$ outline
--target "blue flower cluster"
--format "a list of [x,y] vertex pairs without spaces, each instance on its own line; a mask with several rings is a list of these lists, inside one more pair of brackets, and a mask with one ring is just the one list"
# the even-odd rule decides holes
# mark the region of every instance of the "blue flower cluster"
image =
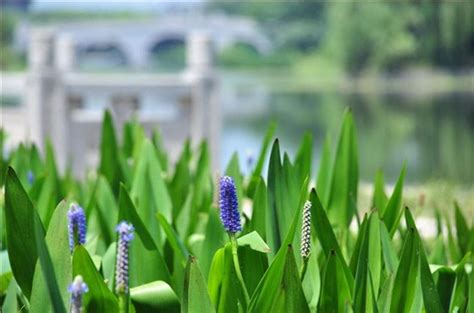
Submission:
[[71,252],[73,251],[76,244],[84,244],[86,240],[86,219],[84,211],[81,207],[76,204],[71,204],[70,208],[68,212],[68,227],[69,243],[69,247]]
[[78,275],[74,278],[74,281],[68,286],[68,290],[71,294],[71,313],[79,313],[83,312],[82,309],[82,302],[83,294],[89,291],[87,284],[83,281],[83,280],[82,276]]
[[129,283],[129,246],[131,241],[134,237],[134,228],[132,224],[122,221],[116,226],[116,230],[118,233],[117,254],[116,259],[116,270],[115,274],[116,284],[116,293],[128,293]]
[[235,184],[232,178],[228,176],[223,176],[220,181],[220,197],[219,201],[220,209],[220,217],[223,225],[226,231],[231,234],[234,234],[241,231],[242,229],[240,218],[240,214],[238,210],[238,201],[237,197]]

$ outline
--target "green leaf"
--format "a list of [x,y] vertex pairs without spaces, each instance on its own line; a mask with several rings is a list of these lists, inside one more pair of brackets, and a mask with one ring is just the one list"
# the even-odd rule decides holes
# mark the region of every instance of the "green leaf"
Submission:
[[385,208],[379,212],[388,230],[391,238],[393,236],[399,224],[400,219],[402,214],[402,201],[403,187],[404,179],[406,171],[406,165],[403,165],[401,172],[396,184],[393,192]]
[[161,253],[158,249],[154,240],[148,231],[142,220],[139,216],[132,201],[123,185],[121,185],[119,199],[119,217],[117,223],[121,221],[129,221],[135,228],[136,238],[131,244],[129,253],[130,263],[130,286],[134,287],[157,280],[161,280],[171,284],[171,278],[165,261]]
[[173,206],[173,218],[176,219],[179,215],[181,211],[186,199],[185,195],[189,194],[190,186],[192,179],[191,172],[189,168],[189,164],[192,156],[191,147],[188,139],[183,146],[183,150],[179,159],[176,164],[174,174],[170,183],[169,184],[169,192]]
[[456,201],[454,205],[455,207],[455,221],[457,240],[459,248],[462,254],[465,255],[468,251],[469,249],[470,241],[474,239],[471,238],[471,233],[466,221],[466,219],[463,215],[461,210],[457,202]]
[[180,303],[178,297],[170,286],[166,282],[160,281],[155,281],[153,282],[138,286],[130,289],[130,296],[137,312],[148,312],[156,310],[166,312],[179,312],[180,308]]
[[303,138],[298,151],[296,155],[295,162],[295,171],[298,178],[299,184],[302,184],[307,177],[311,177],[312,153],[312,133],[306,133]]
[[189,252],[184,244],[181,240],[176,232],[161,213],[157,212],[157,218],[160,224],[166,235],[168,241],[173,250],[174,256],[178,258],[184,269],[186,265],[187,259],[190,253]]
[[199,221],[199,212],[208,212],[211,207],[213,191],[209,151],[206,141],[203,141],[199,148],[199,157],[196,171],[194,188],[192,195],[190,211],[190,222],[188,226],[187,234],[188,236],[192,234],[197,226]]
[[[13,169],[9,167],[7,173],[5,191],[5,206],[6,228],[7,247],[12,271],[18,284],[28,299],[31,295],[32,284],[36,262],[38,258],[36,243],[35,220],[39,218],[25,190],[21,184]],[[42,239],[44,235],[44,231],[38,230]]]
[[424,304],[427,312],[439,313],[443,313],[441,301],[437,292],[435,284],[430,270],[428,261],[423,247],[421,238],[416,227],[415,222],[408,208],[406,208],[405,212],[406,222],[409,229],[413,229],[415,233],[415,240],[417,244],[417,249],[416,254],[419,255],[420,276],[421,286],[423,297]]
[[378,291],[379,287],[381,268],[381,252],[379,218],[377,213],[373,212],[370,216],[363,234],[362,245],[358,258],[354,292],[354,306],[358,312],[374,312],[374,306],[376,309],[376,304],[374,301],[374,290]]
[[317,258],[317,253],[311,253],[309,257],[308,265],[307,270],[302,283],[303,289],[307,300],[308,298],[308,304],[311,312],[315,312],[317,308],[321,290],[321,284],[320,269]]
[[18,287],[16,281],[14,280],[16,279],[12,279],[9,284],[5,298],[2,306],[2,310],[0,310],[4,313],[17,313],[18,311],[17,289]]
[[117,299],[114,295],[108,288],[104,281],[104,279],[97,270],[91,258],[86,250],[83,246],[80,245],[75,248],[73,255],[73,276],[81,275],[89,290],[83,297],[83,305],[86,312],[91,313],[95,312],[99,313],[106,312],[118,312],[118,306]]
[[316,191],[313,188],[310,194],[310,200],[312,204],[311,213],[311,220],[315,231],[321,245],[325,253],[328,258],[334,254],[339,258],[339,264],[343,269],[346,280],[350,290],[352,290],[354,285],[354,279],[350,270],[342,254],[342,252],[325,211],[323,208]]
[[333,250],[329,254],[323,273],[323,278],[318,309],[319,312],[336,312],[341,313],[346,312],[346,304],[351,302],[351,288],[348,283],[344,273],[344,268],[340,261],[342,258],[337,256],[337,251]]
[[164,215],[168,222],[171,222],[172,216],[171,199],[164,181],[162,177],[162,172],[160,164],[153,146],[150,141],[146,139],[143,143],[139,160],[135,170],[134,177],[130,194],[137,204],[137,211],[141,219],[147,222],[147,228],[157,244],[161,246],[160,230],[159,223],[155,217],[157,211]]
[[196,259],[192,256],[190,256],[187,263],[185,279],[182,302],[181,303],[181,312],[186,313],[210,313],[215,312],[214,308],[209,297],[206,284],[200,271],[197,264]]
[[56,282],[48,281],[44,275],[39,262],[37,263],[33,282],[32,294],[30,302],[31,308],[31,312],[48,312],[52,310],[51,301],[44,301],[49,295],[45,286],[57,284],[63,305],[69,303],[69,295],[67,288],[72,279],[71,262],[71,258],[69,249],[68,226],[68,221],[67,217],[68,205],[64,200],[57,207],[53,214],[45,239],[51,258],[51,266],[54,271],[55,277],[53,277]]
[[286,258],[281,284],[277,294],[276,301],[271,311],[282,312],[298,313],[301,312],[309,312],[309,308],[303,291],[299,274],[291,246],[289,246]]
[[266,227],[267,241],[274,252],[278,251],[282,244],[283,236],[286,236],[291,225],[292,220],[298,204],[298,190],[293,190],[296,186],[296,182],[292,166],[287,156],[282,166],[280,155],[279,142],[277,138],[273,145],[270,160],[268,174],[268,200],[269,205],[266,217]]
[[395,278],[390,309],[390,313],[409,313],[411,311],[415,296],[416,284],[419,268],[419,257],[417,253],[417,243],[415,237],[415,230],[411,227],[407,233],[404,242],[398,267]]
[[272,121],[269,125],[266,133],[265,134],[259,155],[256,165],[251,175],[250,181],[247,190],[247,195],[250,197],[254,195],[255,191],[258,181],[259,177],[262,175],[262,171],[264,166],[265,160],[266,155],[269,148],[276,129],[276,123]]
[[449,308],[455,282],[456,278],[456,274],[455,271],[446,266],[442,266],[436,270],[433,274],[437,278],[436,281],[437,281],[436,286],[437,290],[441,303],[441,307],[444,312],[449,312]]
[[[231,245],[227,243],[224,247],[217,250],[213,258],[209,274],[208,285],[209,294],[212,302],[217,312],[239,313],[239,309],[238,304],[240,300],[240,296],[239,292],[241,289],[236,276],[232,258]],[[243,276],[247,267],[246,266],[242,268],[244,271]],[[257,264],[253,264],[254,268]]]
[[238,200],[239,198],[238,205],[239,211],[242,212],[244,195],[243,190],[243,177],[239,166],[239,162],[238,153],[234,152],[225,171],[225,175],[232,177],[234,181],[236,189],[237,197]]
[[390,242],[390,237],[387,229],[385,225],[386,224],[381,224],[380,227],[380,235],[382,246],[383,256],[386,272],[387,270],[389,274],[393,274],[396,272],[398,265],[398,258],[396,254],[395,250],[391,241]]
[[281,282],[283,277],[286,261],[288,251],[292,251],[287,248],[294,240],[297,225],[300,220],[302,207],[304,202],[307,198],[307,193],[308,179],[306,179],[302,188],[300,198],[293,217],[291,225],[282,244],[282,248],[278,251],[270,266],[265,273],[262,279],[256,288],[251,298],[248,308],[248,312],[269,312],[275,301],[278,293],[280,292],[282,287]]
[[249,231],[257,231],[262,237],[264,240],[266,237],[266,216],[268,208],[268,202],[267,191],[264,180],[260,176],[256,189],[254,197],[253,195],[252,217],[249,224]]
[[385,184],[384,183],[384,176],[382,171],[378,170],[375,178],[374,189],[373,197],[372,202],[372,207],[375,208],[381,212],[385,209],[388,199],[385,193],[384,188]]
[[[49,297],[51,301],[52,311],[56,313],[66,313],[66,311],[60,290],[59,289],[57,278],[54,269],[51,257],[45,242],[43,225],[39,219],[34,219],[34,228],[36,243],[38,254],[38,258],[41,269],[46,285]],[[61,277],[63,282],[65,277]]]
[[252,250],[264,253],[268,253],[272,250],[270,248],[260,236],[257,232],[253,231],[253,232],[247,234],[237,239],[237,242],[239,246],[249,246]]
[[331,162],[330,147],[330,140],[329,136],[326,136],[321,154],[321,159],[317,179],[317,185],[316,189],[321,197],[322,202],[326,204],[328,203],[331,189],[332,166]]
[[351,205],[351,201],[357,202],[358,184],[358,169],[357,146],[355,130],[352,114],[350,110],[346,110],[344,114],[342,126],[333,166],[330,195],[327,207],[329,218],[342,229],[346,229],[349,225],[352,219],[354,213]]
[[119,185],[121,178],[120,166],[118,157],[119,151],[115,133],[115,129],[113,124],[113,120],[110,112],[107,109],[104,113],[104,116],[102,126],[102,134],[100,148],[100,158],[99,173],[103,175],[107,180],[112,188],[115,194],[117,195],[119,190]]

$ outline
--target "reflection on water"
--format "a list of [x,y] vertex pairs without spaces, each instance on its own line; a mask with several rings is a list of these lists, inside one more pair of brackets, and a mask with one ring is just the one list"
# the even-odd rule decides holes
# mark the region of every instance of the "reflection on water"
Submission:
[[326,92],[297,92],[273,90],[259,86],[247,85],[249,90],[241,89],[231,97],[227,97],[228,90],[223,87],[224,114],[221,161],[223,168],[235,150],[238,154],[245,171],[245,159],[249,151],[258,154],[263,135],[269,122],[274,119],[278,124],[277,134],[284,149],[293,156],[305,131],[312,132],[314,145],[313,160],[313,178],[318,167],[322,144],[328,131],[334,148],[343,112],[346,106],[351,107],[355,116],[358,135],[360,173],[362,180],[372,180],[377,169],[383,169],[387,182],[393,182],[397,177],[403,162],[407,162],[408,169],[407,180],[413,183],[422,183],[436,178],[469,185],[474,182],[474,111],[473,94],[460,93],[434,94],[420,98],[399,94],[346,94]]

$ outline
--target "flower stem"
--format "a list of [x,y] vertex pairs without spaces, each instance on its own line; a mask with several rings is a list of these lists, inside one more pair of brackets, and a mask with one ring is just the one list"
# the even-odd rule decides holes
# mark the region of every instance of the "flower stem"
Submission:
[[126,293],[122,292],[118,294],[118,299],[119,313],[127,313],[129,312],[128,307],[128,298]]
[[229,234],[230,239],[231,243],[232,253],[234,266],[236,274],[237,277],[239,281],[243,291],[245,299],[245,307],[247,307],[250,301],[250,298],[246,287],[243,278],[240,268],[240,266],[238,256],[238,244],[236,239],[235,234]]

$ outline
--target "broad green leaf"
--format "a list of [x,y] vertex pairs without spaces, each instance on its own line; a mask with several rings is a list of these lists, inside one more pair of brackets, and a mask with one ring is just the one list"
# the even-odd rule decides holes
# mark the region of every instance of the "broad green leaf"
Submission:
[[201,270],[201,272],[205,278],[207,278],[212,261],[213,256],[218,249],[223,246],[226,241],[228,237],[223,227],[218,215],[218,211],[212,207],[208,214],[208,219],[205,231],[205,236],[200,250],[195,252],[198,256],[199,263]]
[[202,275],[198,267],[196,260],[193,256],[190,256],[187,263],[183,295],[181,303],[181,312],[186,313],[209,313],[216,312],[210,300],[206,285]]
[[130,286],[134,287],[157,280],[161,280],[171,284],[170,274],[165,261],[161,253],[158,249],[154,240],[148,231],[143,221],[139,216],[131,199],[123,185],[121,185],[119,199],[119,218],[117,222],[124,221],[130,222],[135,228],[136,235],[130,246]]
[[283,238],[288,234],[295,212],[298,210],[300,191],[306,192],[304,185],[301,189],[297,185],[294,169],[287,155],[285,153],[283,165],[281,162],[279,144],[278,138],[273,145],[270,160],[268,174],[268,203],[269,205],[266,216],[266,239],[273,251],[272,256],[282,245]]
[[259,177],[262,175],[262,171],[264,166],[266,156],[276,129],[276,123],[272,121],[269,125],[266,133],[264,137],[263,141],[259,155],[256,165],[251,175],[249,184],[247,190],[247,195],[250,197],[255,194],[255,189],[257,185]]
[[311,312],[315,312],[317,308],[319,300],[321,289],[321,284],[320,269],[317,258],[317,254],[313,252],[309,255],[308,267],[306,273],[302,282],[302,286]]
[[[53,265],[51,257],[45,242],[44,235],[44,231],[43,226],[40,219],[34,219],[34,228],[37,252],[38,252],[38,259],[41,269],[42,275],[44,278],[48,296],[49,296],[51,303],[52,311],[56,313],[66,313],[66,311],[62,297],[61,292],[59,289],[58,282]],[[61,277],[61,281],[64,282],[65,277]],[[63,259],[62,262],[66,262]]]
[[113,190],[117,196],[119,189],[119,185],[121,178],[120,166],[118,157],[119,151],[112,117],[110,112],[105,110],[102,126],[102,131],[100,149],[100,163],[98,171],[101,174],[106,178]]
[[384,210],[387,204],[388,199],[385,193],[384,188],[385,187],[384,180],[384,176],[382,171],[378,169],[375,179],[373,196],[372,203],[372,207],[375,208],[381,212]]
[[247,234],[237,239],[237,242],[239,246],[249,246],[252,250],[264,253],[267,253],[271,251],[270,247],[269,247],[261,237],[256,231]]
[[342,252],[325,211],[323,208],[316,191],[313,189],[310,194],[310,200],[312,204],[311,213],[311,218],[312,224],[321,245],[327,258],[334,254],[339,260],[339,264],[343,269],[346,281],[352,293],[352,291],[354,284],[354,279],[350,270],[342,254]]
[[403,165],[400,175],[395,186],[395,188],[385,208],[379,212],[392,238],[399,224],[400,219],[402,214],[402,204],[403,184],[407,166]]
[[321,197],[322,202],[326,204],[328,203],[331,189],[332,166],[331,162],[330,147],[330,139],[327,135],[323,145],[321,155],[321,159],[317,179],[317,185],[316,189],[318,193]]
[[199,151],[199,156],[196,171],[193,190],[190,204],[189,221],[187,232],[186,232],[189,237],[195,231],[199,221],[199,214],[202,212],[208,212],[211,207],[213,191],[209,151],[207,143],[204,141],[200,144]]
[[229,162],[225,171],[225,175],[233,178],[235,184],[237,196],[237,199],[239,199],[238,204],[239,211],[242,212],[243,204],[244,197],[242,196],[244,195],[243,190],[243,177],[240,169],[239,162],[238,154],[235,152],[232,156],[230,161]]
[[189,252],[184,244],[181,240],[176,232],[161,213],[157,212],[157,218],[160,224],[166,235],[167,239],[173,250],[175,258],[178,258],[184,269],[186,265],[187,259],[190,253]]
[[213,258],[209,274],[208,287],[210,298],[217,312],[224,312],[235,313],[239,312],[238,304],[239,302],[239,288],[233,264],[231,248],[230,244],[226,244],[224,247],[217,250]]
[[459,248],[462,254],[464,255],[468,252],[470,244],[470,241],[474,240],[470,237],[471,233],[466,221],[466,219],[463,215],[459,206],[457,202],[456,201],[454,205],[455,207],[455,221],[457,240]]
[[380,224],[380,235],[382,246],[383,257],[385,266],[385,270],[390,274],[395,274],[398,266],[398,258],[392,243],[387,229],[385,224]]
[[406,222],[409,229],[413,229],[415,233],[415,240],[417,243],[417,250],[416,252],[419,256],[420,276],[421,286],[424,304],[427,312],[439,313],[443,313],[441,301],[437,292],[436,288],[429,266],[424,249],[422,245],[422,241],[415,224],[415,222],[411,214],[409,209],[407,208],[405,212]]
[[170,286],[166,282],[160,281],[155,281],[153,282],[138,286],[130,289],[130,296],[137,312],[148,312],[156,310],[166,312],[179,312],[180,308],[180,303],[178,297]]
[[358,184],[358,171],[357,144],[354,124],[351,111],[347,109],[344,114],[343,120],[333,166],[330,195],[327,207],[329,219],[344,230],[350,223],[354,212],[352,211],[351,201],[357,202]]
[[142,145],[141,153],[135,171],[130,194],[137,204],[137,212],[142,220],[147,221],[147,228],[157,244],[161,245],[162,242],[160,234],[161,233],[158,221],[155,217],[157,211],[165,216],[168,222],[171,222],[171,199],[164,181],[162,177],[162,170],[155,152],[154,148],[149,140],[145,140]]
[[101,260],[101,271],[104,275],[104,279],[109,288],[112,289],[114,284],[114,277],[116,258],[116,242],[113,242],[107,249]]
[[118,306],[117,299],[114,295],[108,288],[103,278],[97,270],[91,258],[85,248],[79,245],[75,249],[73,255],[73,276],[81,275],[90,290],[84,294],[83,303],[86,312],[91,313],[95,312],[99,313],[106,312],[118,312]]
[[323,276],[320,299],[318,306],[318,312],[336,312],[341,313],[346,312],[346,304],[351,302],[351,288],[348,283],[344,273],[344,269],[340,261],[341,257],[336,256],[338,251],[332,250],[329,255],[323,271]]
[[[467,254],[456,267],[455,271],[456,273],[456,279],[452,294],[449,312],[468,312],[466,310],[468,306],[468,299],[470,291],[469,288],[469,277],[466,271],[466,264],[472,255]],[[472,264],[470,264],[471,268],[472,273]]]
[[249,224],[249,231],[257,231],[262,237],[264,240],[266,237],[266,214],[268,206],[268,202],[267,191],[264,180],[260,176],[256,189],[254,197],[253,195],[252,217]]
[[[35,220],[39,218],[25,190],[21,184],[14,170],[10,167],[7,172],[5,191],[5,213],[7,246],[10,263],[13,273],[18,284],[28,299],[30,297],[35,267],[38,256],[36,241]],[[42,239],[45,231],[41,229],[37,231],[41,234]]]
[[192,179],[191,172],[189,168],[189,164],[192,156],[191,147],[188,139],[183,146],[183,150],[179,159],[176,164],[174,173],[171,181],[169,184],[170,196],[173,206],[173,219],[176,219],[179,215],[181,211],[186,199],[185,195],[189,194],[190,186]]
[[443,312],[449,312],[449,308],[452,294],[453,292],[454,284],[456,279],[456,275],[455,271],[447,267],[442,266],[434,272],[434,276],[437,277],[437,282],[436,286],[437,290],[441,303],[441,308]]
[[419,258],[416,239],[415,236],[415,230],[411,227],[408,231],[404,242],[398,267],[395,277],[391,302],[390,313],[410,313],[411,311],[415,296],[416,285],[417,277],[419,273]]
[[1,311],[4,313],[17,313],[18,311],[17,289],[18,287],[16,281],[14,280],[16,279],[12,279],[9,284],[7,291],[7,293],[4,300]]
[[311,177],[312,153],[312,133],[306,133],[303,138],[298,151],[296,155],[295,162],[295,171],[298,178],[299,184],[302,184],[307,177]]
[[250,303],[248,307],[248,312],[269,312],[276,300],[277,295],[281,290],[282,286],[281,284],[284,273],[285,266],[287,255],[287,253],[294,253],[287,248],[294,240],[297,225],[300,220],[302,207],[304,202],[307,198],[307,192],[308,180],[307,178],[302,187],[300,198],[293,217],[291,225],[282,244],[282,248],[280,248],[251,297]]
[[354,307],[361,312],[374,312],[374,307],[377,308],[373,300],[374,296],[373,291],[379,289],[381,266],[381,252],[379,218],[377,212],[373,212],[370,216],[363,234],[362,245],[359,253],[355,280],[354,303]]
[[[55,278],[63,304],[69,303],[69,294],[66,287],[72,282],[71,262],[71,258],[69,249],[68,224],[67,214],[68,208],[67,202],[63,201],[58,206],[53,214],[45,239],[51,258],[51,265],[54,270]],[[52,310],[51,301],[44,301],[49,297],[46,287],[54,282],[47,281],[38,261],[36,268],[33,283],[32,295],[30,300],[31,312],[48,312]]]

